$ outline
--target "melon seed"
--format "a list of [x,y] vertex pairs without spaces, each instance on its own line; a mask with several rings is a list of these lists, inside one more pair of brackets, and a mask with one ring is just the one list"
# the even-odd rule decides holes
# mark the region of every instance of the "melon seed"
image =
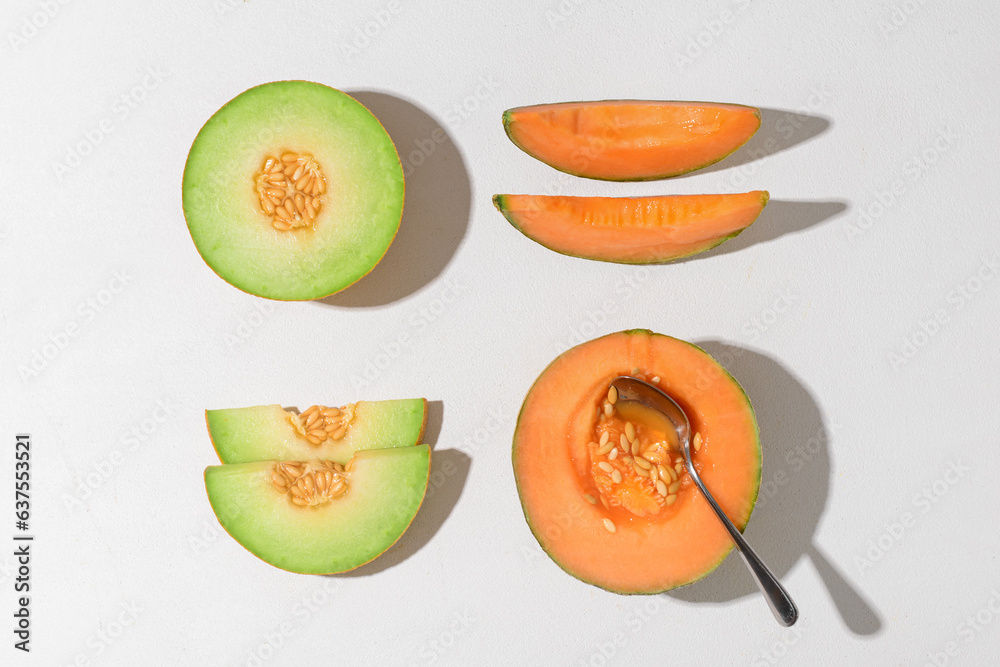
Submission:
[[254,177],[255,189],[259,198],[262,212],[271,220],[272,227],[280,231],[286,231],[312,226],[321,207],[320,195],[326,191],[325,179],[320,166],[312,156],[289,151],[282,154],[280,159],[266,155],[260,170]]
[[310,462],[279,462],[274,465],[271,472],[271,481],[274,488],[282,495],[286,495],[294,505],[302,507],[318,507],[345,495],[348,490],[346,479],[348,472],[344,467],[335,462],[317,460]]
[[314,446],[318,446],[327,440],[337,441],[344,438],[354,417],[354,403],[339,408],[314,405],[298,415],[288,412],[289,420],[296,432]]

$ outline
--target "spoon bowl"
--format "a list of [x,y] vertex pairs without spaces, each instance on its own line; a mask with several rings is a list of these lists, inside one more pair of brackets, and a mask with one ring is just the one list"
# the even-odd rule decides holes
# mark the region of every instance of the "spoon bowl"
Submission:
[[753,550],[723,511],[704,484],[694,465],[691,452],[692,442],[690,421],[681,407],[669,396],[657,387],[636,378],[628,376],[619,376],[610,383],[618,392],[616,407],[619,411],[627,412],[631,409],[640,410],[647,414],[663,416],[661,422],[676,433],[678,448],[682,451],[688,473],[730,535],[768,604],[777,621],[787,627],[793,625],[798,617],[798,610],[788,594],[777,579]]

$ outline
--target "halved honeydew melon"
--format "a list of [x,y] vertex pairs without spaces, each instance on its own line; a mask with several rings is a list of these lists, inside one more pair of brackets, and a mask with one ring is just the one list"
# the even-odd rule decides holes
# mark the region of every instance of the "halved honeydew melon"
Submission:
[[205,262],[223,279],[245,292],[272,299],[287,300],[318,299],[340,291],[366,275],[382,258],[399,229],[404,199],[403,169],[392,141],[377,119],[354,98],[330,87],[306,81],[279,81],[251,88],[227,103],[205,123],[190,149],[183,177],[183,210],[192,239]]

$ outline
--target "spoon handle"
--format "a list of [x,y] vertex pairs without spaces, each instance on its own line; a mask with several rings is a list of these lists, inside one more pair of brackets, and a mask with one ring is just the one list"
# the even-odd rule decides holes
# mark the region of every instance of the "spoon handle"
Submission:
[[788,593],[732,523],[709,492],[688,459],[688,467],[689,473],[731,536],[748,568],[753,576],[758,587],[764,596],[777,621],[785,627],[793,625],[798,617],[798,610]]

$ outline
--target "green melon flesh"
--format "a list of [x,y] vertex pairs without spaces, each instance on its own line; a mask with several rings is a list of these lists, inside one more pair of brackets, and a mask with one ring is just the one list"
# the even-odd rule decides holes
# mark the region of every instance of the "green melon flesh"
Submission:
[[408,446],[420,443],[426,422],[426,399],[419,398],[381,401],[360,401],[355,404],[354,416],[344,438],[338,441],[328,439],[319,445],[313,445],[298,433],[290,422],[288,413],[278,405],[271,405],[232,409],[206,410],[206,419],[210,436],[221,461],[225,463],[242,463],[258,461],[324,459],[346,464],[357,451]]
[[430,450],[428,445],[358,452],[348,480],[349,490],[345,495],[319,507],[299,507],[277,492],[271,481],[272,461],[214,466],[205,469],[205,481],[210,503],[221,524],[237,542],[267,563],[288,571],[307,574],[331,574],[351,570],[374,559],[395,543],[411,523],[421,504],[427,487],[430,462]]
[[[395,147],[376,117],[349,95],[323,85],[302,81],[282,81],[254,87],[225,104],[201,129],[190,151],[183,176],[183,207],[190,233],[203,259],[218,275],[242,291],[278,300],[307,300],[325,297],[350,285],[368,273],[384,255],[399,227],[403,205],[404,189],[402,169]],[[312,155],[322,169],[327,185],[322,208],[312,228],[278,232],[261,210],[253,179],[266,156],[280,156],[285,150]]]

